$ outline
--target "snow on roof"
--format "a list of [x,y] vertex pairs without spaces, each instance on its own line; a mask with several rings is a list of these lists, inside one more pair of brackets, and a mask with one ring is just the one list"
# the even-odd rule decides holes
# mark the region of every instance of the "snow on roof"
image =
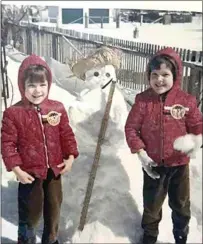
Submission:
[[[153,10],[160,10],[181,11],[189,11],[198,12],[202,13],[202,1],[176,1],[174,5],[174,1],[117,1],[116,4],[116,8],[122,8],[126,9],[130,8],[135,9],[141,9],[146,10],[144,9]],[[71,8],[115,8],[115,1],[45,1],[41,2],[35,1],[29,1],[29,5],[36,5],[53,6],[57,6]],[[22,1],[2,1],[3,4],[9,4],[22,5]]]

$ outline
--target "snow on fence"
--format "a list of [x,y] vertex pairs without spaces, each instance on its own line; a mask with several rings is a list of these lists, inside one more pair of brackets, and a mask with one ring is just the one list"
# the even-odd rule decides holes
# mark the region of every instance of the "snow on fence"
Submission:
[[[19,26],[12,24],[8,24],[8,28],[7,43],[12,39],[12,30],[18,28],[18,35],[15,41],[16,48],[25,53],[28,54],[34,53],[41,56],[49,56],[63,63],[69,64],[70,66],[83,56],[85,56],[94,51],[98,46],[103,45],[120,49],[122,52],[122,60],[120,68],[117,71],[118,82],[124,87],[136,90],[143,90],[148,87],[148,83],[145,72],[147,63],[150,57],[156,52],[166,46],[164,46],[125,40],[99,35],[85,33],[72,30],[63,29],[55,27],[43,27],[30,24],[26,24]],[[182,88],[186,91],[195,95],[202,109],[202,75],[203,53],[202,51],[195,51],[172,47],[178,52],[182,59],[184,68],[183,73]]]

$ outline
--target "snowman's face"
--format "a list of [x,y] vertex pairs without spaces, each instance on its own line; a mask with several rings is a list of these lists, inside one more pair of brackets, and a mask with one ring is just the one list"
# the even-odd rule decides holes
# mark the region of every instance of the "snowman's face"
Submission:
[[116,80],[116,74],[115,69],[113,65],[105,65],[107,66],[93,68],[89,70],[85,73],[85,80],[86,84],[90,85],[93,89],[94,86],[94,88],[99,86],[102,87],[111,80],[111,79]]

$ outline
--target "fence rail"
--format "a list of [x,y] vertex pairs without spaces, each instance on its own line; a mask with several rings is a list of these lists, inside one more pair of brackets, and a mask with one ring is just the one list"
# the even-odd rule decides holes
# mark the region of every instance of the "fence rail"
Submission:
[[[117,71],[118,82],[124,87],[133,89],[137,89],[141,91],[148,87],[148,83],[145,72],[147,63],[152,55],[165,46],[156,45],[123,40],[104,36],[84,33],[73,30],[69,30],[52,27],[43,27],[33,24],[29,25],[25,24],[21,26],[18,26],[19,30],[19,45],[18,49],[22,52],[29,54],[34,53],[41,56],[49,56],[61,62],[71,65],[76,62],[81,56],[85,56],[92,52],[97,48],[102,45],[119,48],[122,52],[122,59],[120,67]],[[195,95],[200,104],[202,97],[202,72],[203,56],[202,52],[194,51],[173,47],[174,50],[179,53],[183,62],[183,77],[181,85],[184,90]],[[12,32],[13,24],[8,24],[8,32],[7,41],[12,40]],[[202,102],[200,105],[202,111]]]

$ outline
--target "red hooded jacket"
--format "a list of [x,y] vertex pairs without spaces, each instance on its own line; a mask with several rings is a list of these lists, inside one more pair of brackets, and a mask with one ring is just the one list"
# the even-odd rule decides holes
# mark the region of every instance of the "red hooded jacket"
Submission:
[[[69,124],[69,120],[65,109],[62,103],[53,100],[49,100],[48,97],[40,104],[38,110],[28,101],[24,94],[23,82],[24,72],[30,65],[43,65],[48,71],[48,86],[50,90],[52,79],[52,75],[50,70],[46,63],[39,57],[35,55],[31,55],[23,61],[19,69],[18,78],[18,83],[22,98],[21,101],[5,110],[3,116],[1,134],[1,151],[3,160],[8,171],[10,171],[16,166],[20,166],[21,169],[39,178],[45,179],[46,177],[48,168],[51,168],[57,177],[61,169],[56,166],[64,161],[62,159],[67,159],[71,154],[76,158],[78,155],[77,145],[74,134]],[[52,111],[59,113],[60,121],[58,125],[52,125],[49,123],[43,123],[43,117]]]
[[[145,149],[149,156],[159,165],[172,166],[182,165],[188,163],[189,159],[185,154],[173,149],[174,140],[178,137],[190,133],[197,135],[202,133],[202,115],[197,106],[196,98],[189,94],[181,90],[182,68],[182,63],[180,58],[176,52],[171,48],[167,48],[158,52],[155,56],[163,54],[166,55],[176,63],[177,68],[176,79],[172,88],[166,96],[165,101],[162,100],[162,96],[158,95],[150,88],[136,96],[134,104],[128,116],[125,127],[126,140],[132,153],[135,153],[141,149]],[[177,119],[178,114],[176,109],[181,107],[181,104],[185,109],[185,113]],[[173,110],[170,110],[172,106],[174,106]],[[174,113],[170,112],[174,110]]]

